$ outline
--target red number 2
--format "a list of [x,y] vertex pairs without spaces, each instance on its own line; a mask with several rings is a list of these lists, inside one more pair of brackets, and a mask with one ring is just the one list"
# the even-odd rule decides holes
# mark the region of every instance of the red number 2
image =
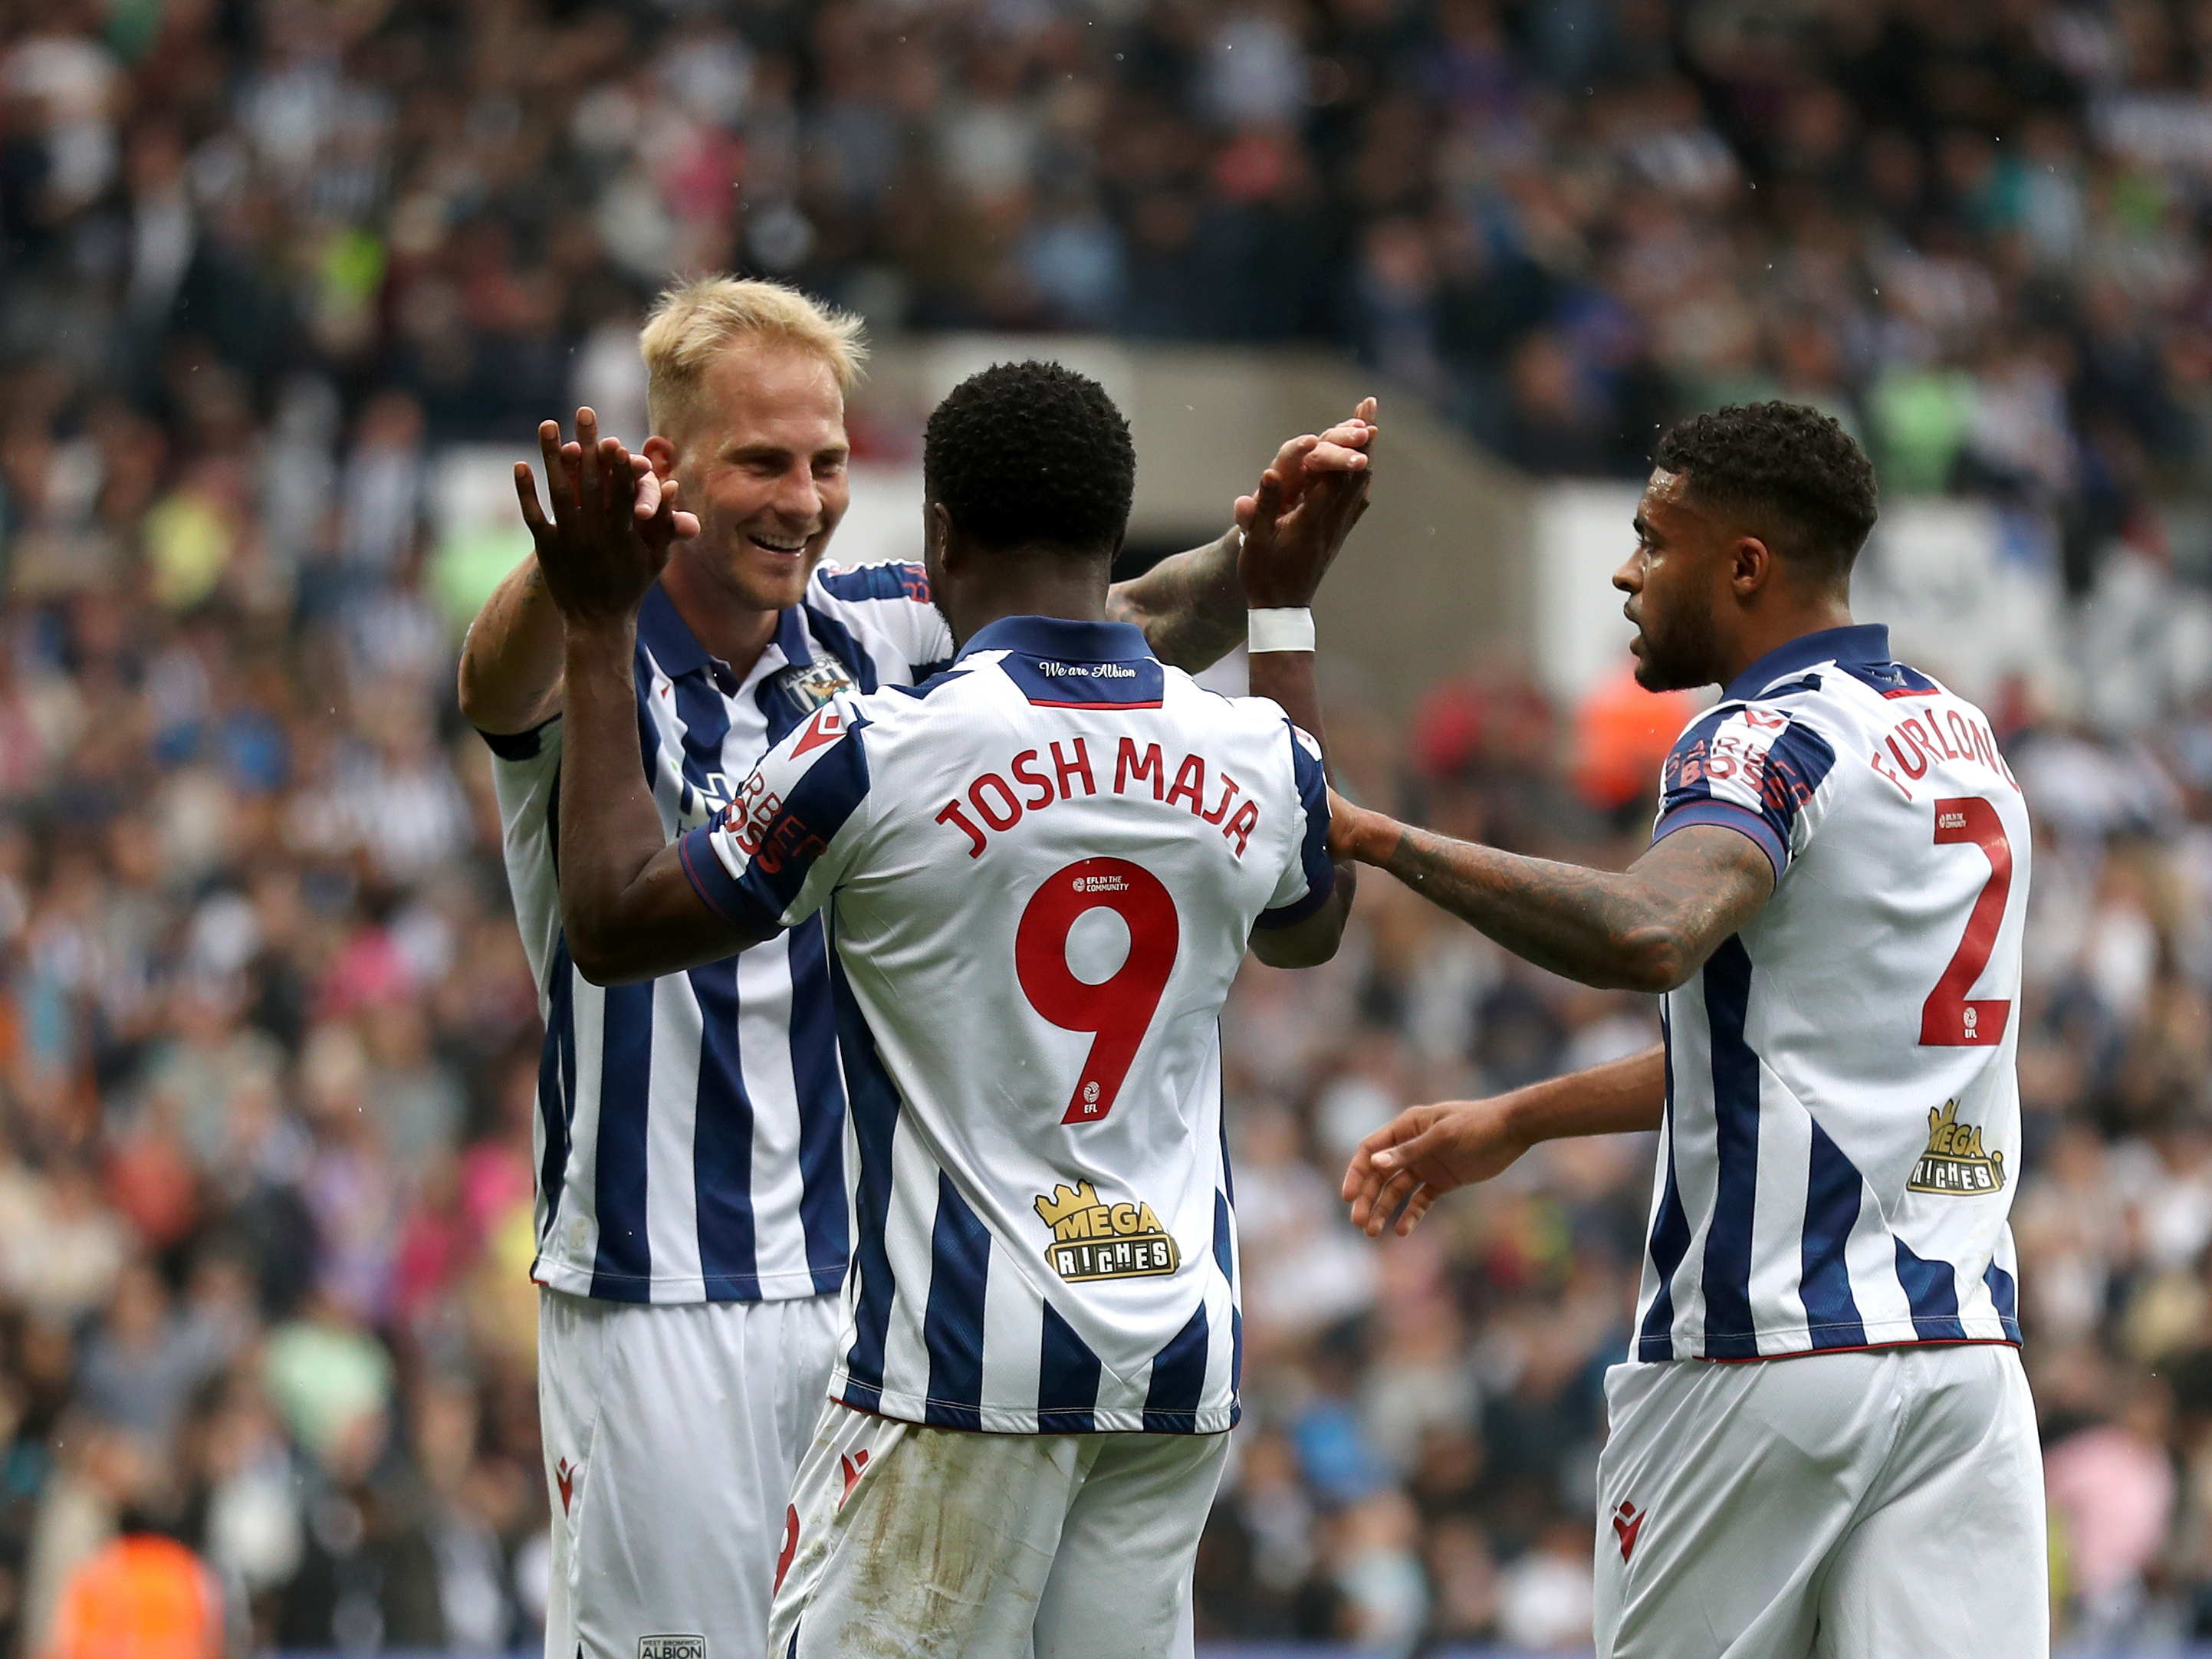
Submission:
[[[1094,1036],[1062,1121],[1068,1124],[1101,1121],[1108,1115],[1139,1048],[1173,969],[1179,945],[1179,926],[1174,902],[1164,884],[1147,870],[1122,860],[1103,857],[1075,861],[1048,878],[1029,902],[1018,924],[1015,949],[1018,979],[1030,1005],[1053,1025]],[[1130,939],[1127,959],[1115,974],[1097,985],[1083,982],[1069,969],[1066,949],[1072,928],[1081,916],[1101,906],[1116,910],[1127,925]]]
[[1971,842],[1980,847],[1990,862],[1990,874],[1974,905],[1960,945],[1923,1005],[1921,1043],[1924,1046],[1974,1046],[1996,1043],[2003,1037],[2011,1005],[2004,1000],[1969,1000],[1966,994],[1985,969],[1993,950],[2008,895],[2013,869],[2013,855],[1995,805],[1983,798],[1936,799],[1934,839],[1937,845]]

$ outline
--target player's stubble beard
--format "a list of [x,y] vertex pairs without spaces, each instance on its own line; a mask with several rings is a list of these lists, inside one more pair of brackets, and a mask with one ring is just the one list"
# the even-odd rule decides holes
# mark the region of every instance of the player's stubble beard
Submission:
[[1653,615],[1647,600],[1645,609],[1638,623],[1642,650],[1638,655],[1633,677],[1641,687],[1654,693],[1693,689],[1715,683],[1720,677],[1717,633],[1711,612],[1692,604]]

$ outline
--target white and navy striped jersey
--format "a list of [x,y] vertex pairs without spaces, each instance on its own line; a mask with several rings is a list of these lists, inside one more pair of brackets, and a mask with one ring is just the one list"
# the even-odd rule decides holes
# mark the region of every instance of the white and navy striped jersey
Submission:
[[[560,724],[491,740],[510,884],[545,1019],[536,1125],[538,1282],[574,1294],[641,1304],[775,1299],[836,1291],[848,1266],[849,1225],[843,1166],[845,1097],[836,1060],[836,1021],[822,930],[811,921],[738,957],[647,983],[597,988],[576,972],[562,935],[556,867]],[[840,692],[914,683],[951,659],[951,640],[919,565],[878,565],[845,570],[824,564],[742,683],[704,650],[658,585],[641,609],[635,669],[641,757],[669,836],[712,819],[768,749]]]
[[1638,1310],[1638,1358],[1731,1359],[1915,1342],[2019,1340],[2009,1209],[2019,1173],[2020,1116],[2014,1063],[2031,832],[2023,798],[1980,711],[1925,676],[1890,660],[1887,629],[1859,625],[1808,635],[1759,659],[1686,730],[1666,763],[1654,841],[1694,823],[1723,823],[1751,837],[1775,865],[1776,889],[1759,915],[1664,1001],[1668,1100]]
[[1333,886],[1319,752],[1270,701],[1218,697],[1158,660],[1133,626],[1018,617],[984,628],[947,672],[917,690],[839,700],[772,751],[721,819],[679,842],[686,869],[706,903],[743,927],[799,926],[827,907],[848,1092],[858,1239],[832,1398],[902,1420],[1001,1432],[1220,1432],[1234,1424],[1242,1335],[1231,1192],[1222,1137],[1218,1017],[1255,926],[1288,925],[1317,909]]

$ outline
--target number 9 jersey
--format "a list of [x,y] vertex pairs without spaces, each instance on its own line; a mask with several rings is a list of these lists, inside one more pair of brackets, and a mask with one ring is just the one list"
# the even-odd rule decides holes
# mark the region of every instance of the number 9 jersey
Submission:
[[1805,635],[1753,664],[1683,733],[1666,763],[1654,841],[1694,824],[1723,824],[1753,839],[1775,866],[1775,890],[1763,910],[1664,1000],[1668,1104],[1638,1316],[1636,1358],[1733,1359],[1918,1342],[2017,1341],[2015,1260],[2007,1218],[2019,1172],[2020,1115],[2014,1058],[2031,836],[2026,805],[1983,714],[1930,678],[1891,660],[1887,629],[1857,625]]
[[826,908],[847,1089],[857,1243],[831,1398],[892,1419],[1000,1433],[1220,1432],[1234,1424],[1241,1334],[1235,1234],[1222,1135],[1218,1018],[1255,927],[1288,926],[1316,910],[1331,891],[1326,791],[1318,750],[1270,701],[1220,698],[1155,659],[1135,627],[1022,617],[984,628],[946,672],[917,688],[837,700],[770,751],[722,817],[679,842],[687,874],[708,905],[739,926],[790,925]]

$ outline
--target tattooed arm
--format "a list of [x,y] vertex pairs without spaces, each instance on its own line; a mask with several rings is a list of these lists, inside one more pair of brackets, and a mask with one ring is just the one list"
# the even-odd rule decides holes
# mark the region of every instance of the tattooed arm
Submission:
[[1626,872],[1615,873],[1513,854],[1414,829],[1332,798],[1332,851],[1378,866],[1515,953],[1546,969],[1591,986],[1662,993],[1683,983],[1765,904],[1773,890],[1775,869],[1757,843],[1733,829],[1714,824],[1692,825],[1665,836]]

